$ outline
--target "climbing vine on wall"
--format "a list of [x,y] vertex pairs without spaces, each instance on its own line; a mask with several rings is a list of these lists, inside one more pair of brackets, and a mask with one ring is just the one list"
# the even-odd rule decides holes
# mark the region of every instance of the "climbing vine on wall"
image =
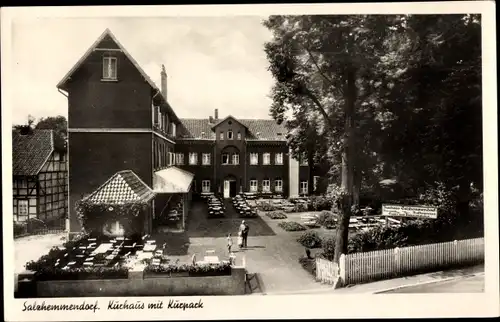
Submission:
[[148,203],[140,202],[127,203],[122,205],[106,204],[96,204],[85,199],[82,199],[76,203],[76,210],[78,218],[83,228],[89,233],[95,233],[102,232],[102,228],[106,223],[115,222],[117,221],[124,227],[126,234],[132,234],[141,233],[143,230],[143,222],[145,213],[150,207]]

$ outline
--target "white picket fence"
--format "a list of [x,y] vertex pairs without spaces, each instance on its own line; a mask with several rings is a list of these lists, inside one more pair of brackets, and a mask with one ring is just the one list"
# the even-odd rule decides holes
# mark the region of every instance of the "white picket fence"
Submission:
[[437,270],[455,266],[480,263],[484,261],[484,238],[471,239],[415,246],[352,254],[342,255],[338,265],[321,258],[316,258],[316,274],[317,280],[326,283],[333,284],[340,279],[341,284],[346,285],[367,282],[376,280],[393,278],[408,275],[417,274],[421,272]]

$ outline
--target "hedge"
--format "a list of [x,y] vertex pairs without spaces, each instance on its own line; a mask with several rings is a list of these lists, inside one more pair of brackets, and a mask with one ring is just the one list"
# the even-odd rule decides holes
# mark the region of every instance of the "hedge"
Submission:
[[278,226],[286,231],[302,231],[307,229],[308,228],[299,223],[291,221],[289,222],[284,222],[286,221],[278,223]]

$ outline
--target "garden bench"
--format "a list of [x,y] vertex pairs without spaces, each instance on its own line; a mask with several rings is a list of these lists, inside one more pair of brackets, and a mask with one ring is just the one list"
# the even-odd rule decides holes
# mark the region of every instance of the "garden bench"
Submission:
[[83,266],[93,266],[95,265],[91,262],[85,262],[84,261]]

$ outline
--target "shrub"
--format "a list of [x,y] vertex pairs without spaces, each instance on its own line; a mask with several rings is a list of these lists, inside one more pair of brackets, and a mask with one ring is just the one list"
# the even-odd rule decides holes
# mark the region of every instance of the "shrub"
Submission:
[[13,225],[14,233],[14,237],[15,237],[26,234],[27,232],[27,225],[24,223],[22,223],[14,222],[14,227]]
[[308,248],[317,248],[321,247],[321,239],[317,233],[313,231],[306,231],[296,240],[305,247]]
[[310,198],[308,202],[308,206],[309,210],[314,211],[331,210],[333,205],[333,199],[329,197],[323,196],[314,196]]
[[324,210],[319,214],[317,222],[318,224],[328,229],[331,229],[335,227],[336,225],[336,216],[333,212]]
[[267,214],[265,215],[272,219],[286,219],[287,217],[287,215],[282,211],[274,211],[272,212],[265,213]]
[[325,237],[322,241],[322,245],[323,251],[321,255],[326,259],[332,261],[334,257],[335,245],[335,237]]
[[167,264],[153,265],[149,264],[145,269],[144,272],[154,274],[160,274],[183,273],[188,273],[193,276],[202,276],[225,275],[231,275],[231,267],[230,263],[224,262],[223,263],[213,264],[201,264],[203,265],[195,264],[197,265],[189,264]]
[[293,212],[306,212],[308,208],[307,204],[301,203],[296,203],[293,207]]
[[124,279],[128,277],[128,268],[121,266],[116,267],[81,267],[64,270],[60,268],[50,267],[44,267],[37,271],[36,270],[35,276],[36,280],[42,281],[59,280],[74,280],[97,279]]
[[305,226],[299,223],[291,221],[288,222],[284,221],[278,224],[278,226],[286,231],[302,231],[307,229]]

